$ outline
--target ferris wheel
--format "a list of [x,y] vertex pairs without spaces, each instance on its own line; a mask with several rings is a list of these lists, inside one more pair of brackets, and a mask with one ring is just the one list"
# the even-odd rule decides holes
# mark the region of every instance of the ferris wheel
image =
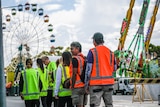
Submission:
[[5,12],[1,11],[3,12],[3,21],[2,26],[3,32],[3,36],[4,56],[4,64],[5,68],[11,61],[12,60],[17,57],[20,56],[32,58],[36,55],[43,51],[45,51],[49,49],[50,43],[55,41],[54,38],[55,37],[53,34],[53,25],[49,23],[49,17],[48,15],[44,15],[44,11],[42,8],[38,8],[37,4],[33,4],[27,3],[23,5],[21,4],[17,5],[19,6],[14,6],[6,11],[4,8]]

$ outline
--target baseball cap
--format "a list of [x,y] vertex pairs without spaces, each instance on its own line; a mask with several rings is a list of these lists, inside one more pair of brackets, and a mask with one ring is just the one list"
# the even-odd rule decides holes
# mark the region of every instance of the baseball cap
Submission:
[[98,41],[104,43],[103,36],[103,34],[99,32],[98,32],[94,34],[92,38],[93,39],[96,41]]

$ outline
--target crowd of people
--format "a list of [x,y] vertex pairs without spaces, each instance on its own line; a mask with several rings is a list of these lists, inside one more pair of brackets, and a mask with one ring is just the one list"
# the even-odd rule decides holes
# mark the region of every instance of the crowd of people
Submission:
[[[56,62],[52,61],[46,56],[37,59],[37,67],[36,69],[32,67],[33,64],[32,59],[26,59],[26,66],[25,70],[21,71],[21,75],[19,83],[19,94],[22,100],[24,100],[26,107],[40,107],[40,100],[43,107],[85,107],[86,104],[89,103],[91,107],[100,107],[101,97],[104,101],[105,107],[113,107],[112,93],[113,89],[114,80],[113,73],[116,69],[114,54],[111,50],[104,45],[104,38],[102,33],[97,32],[93,36],[93,42],[94,48],[90,49],[86,58],[82,53],[82,45],[78,42],[72,42],[70,45],[71,52],[63,52],[61,57]],[[80,75],[82,72],[85,60],[87,60],[85,74],[85,82],[82,81]],[[65,80],[69,80],[69,87],[64,87]],[[88,103],[88,98],[90,95],[90,100]]]

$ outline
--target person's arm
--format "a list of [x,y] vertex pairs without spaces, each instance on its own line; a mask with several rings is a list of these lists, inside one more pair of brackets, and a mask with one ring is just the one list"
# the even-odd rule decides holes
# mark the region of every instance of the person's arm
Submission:
[[19,93],[23,91],[23,85],[24,83],[22,74],[21,73],[19,84]]
[[116,59],[114,56],[114,72],[117,70],[117,66]]
[[21,73],[19,84],[19,94],[22,100],[23,100],[23,96],[22,93],[23,89],[23,85],[24,83],[22,74]]
[[53,81],[55,77],[56,78],[54,75],[57,73],[55,73],[57,68],[57,67],[55,62],[51,62],[52,72],[51,73],[51,77]]
[[53,70],[56,71],[57,67],[56,63],[54,61],[53,63],[52,67],[53,65]]
[[92,69],[93,61],[93,55],[91,51],[89,51],[87,57],[87,62],[85,76],[85,87],[87,90],[89,83],[90,77]]
[[54,93],[55,97],[59,95],[58,94],[61,82],[62,74],[62,70],[60,66],[58,66],[57,71],[56,80]]
[[41,92],[43,85],[42,86],[42,82],[39,77],[39,86],[40,92]]
[[86,72],[85,77],[85,87],[88,87],[91,73],[92,69],[92,65],[94,64],[91,63],[87,63],[86,67],[86,71],[85,74]]
[[78,69],[78,61],[75,57],[74,59],[73,57],[72,62],[73,67],[72,72],[73,72],[72,75],[72,81],[71,79],[72,83],[71,87],[74,88],[74,87],[76,80],[76,76]]

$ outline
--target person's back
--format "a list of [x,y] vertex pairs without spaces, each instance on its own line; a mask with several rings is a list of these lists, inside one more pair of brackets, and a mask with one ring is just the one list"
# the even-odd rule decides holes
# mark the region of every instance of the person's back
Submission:
[[[38,71],[37,73],[36,70],[32,68],[28,69],[24,70],[26,71],[22,71],[22,75],[24,80],[23,88],[24,90],[22,92],[25,100],[30,100],[39,99],[39,91],[40,93],[39,86],[39,77],[36,75],[38,75]],[[35,93],[32,95],[30,94]]]
[[114,82],[113,73],[115,66],[114,54],[105,46],[102,44],[104,43],[103,36],[101,33],[95,33],[93,37],[93,43],[95,47],[95,48],[90,49],[87,56],[87,62],[85,82],[85,88],[87,92],[89,86],[91,88],[89,89],[90,95],[90,107],[99,107],[101,102],[101,100],[102,96],[106,107],[113,107],[112,100],[112,94],[113,86]]
[[31,107],[35,106],[38,107],[40,106],[39,99],[40,89],[41,89],[39,84],[42,82],[40,81],[38,72],[34,69],[33,70],[32,65],[33,63],[31,59],[27,59],[26,62],[26,69],[25,69],[22,71],[19,84],[20,88],[19,88],[21,99],[25,101],[25,106],[27,107]]
[[56,76],[56,70],[57,66],[56,68],[56,63],[52,61],[53,62],[50,61],[46,67],[46,69],[48,76],[48,88],[49,90],[53,90],[54,86],[54,80]]
[[50,57],[45,56],[43,57],[42,58],[43,63],[46,65],[47,76],[48,80],[48,84],[47,97],[47,107],[51,107],[52,105],[52,100],[54,102],[54,106],[58,105],[57,104],[57,99],[56,101],[53,97],[54,95],[53,94],[55,93],[53,93],[55,86],[56,71],[57,67],[55,62],[54,61],[50,61],[49,58]]
[[[114,56],[112,52],[105,46],[103,45],[99,45],[101,46],[96,46],[96,47],[91,49],[91,50],[93,54],[93,60],[94,58],[93,64],[91,76],[90,85],[112,85],[114,84],[114,80],[112,76],[113,72],[113,66],[114,66],[113,62],[114,62],[113,58],[110,57]],[[102,77],[105,79],[100,79]],[[109,79],[110,78],[112,79]]]
[[36,62],[37,62],[37,70],[40,76],[40,79],[42,83],[42,91],[41,89],[40,94],[42,105],[43,107],[47,107],[47,102],[46,104],[47,100],[47,96],[48,82],[47,74],[46,69],[43,64],[43,63],[42,59],[38,58]]

